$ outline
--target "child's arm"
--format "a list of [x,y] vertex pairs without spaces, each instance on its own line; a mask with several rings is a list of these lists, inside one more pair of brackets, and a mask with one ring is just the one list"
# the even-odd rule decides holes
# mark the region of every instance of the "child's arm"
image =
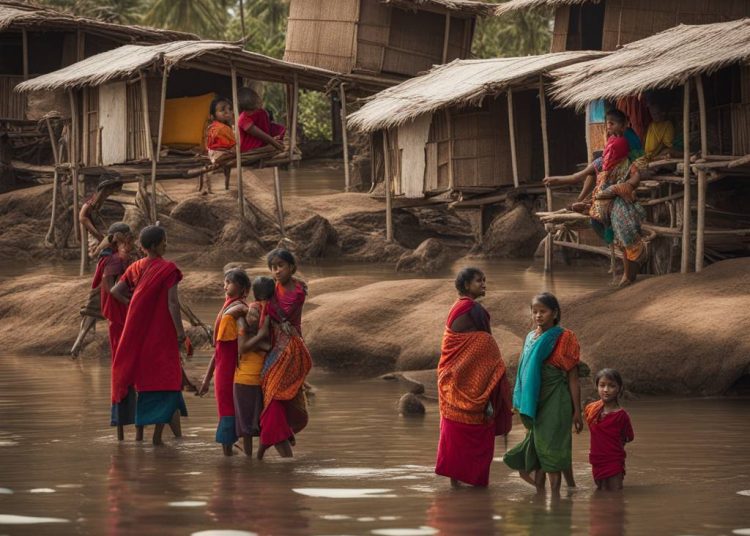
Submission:
[[237,321],[245,316],[248,312],[248,308],[245,304],[241,303],[237,303],[230,308],[230,309],[225,312],[225,314],[229,315]]
[[211,381],[214,373],[215,365],[215,356],[212,356],[206,371],[203,381],[199,390],[198,391],[198,396],[204,396],[208,392]]
[[578,366],[574,366],[571,370],[567,372],[568,384],[570,393],[573,403],[573,420],[576,432],[576,433],[580,433],[583,428],[583,423],[581,414],[580,389],[578,374]]
[[79,212],[79,221],[81,225],[99,241],[103,240],[104,236],[98,230],[91,219],[90,215],[91,209],[91,203],[84,203]]
[[282,151],[284,150],[284,146],[277,140],[268,134],[263,131],[253,124],[244,130],[249,134],[265,142],[266,144],[274,146],[277,150]]
[[623,444],[634,441],[634,434],[631,422],[629,416],[625,412],[625,421],[622,432]]
[[130,295],[128,284],[124,281],[120,281],[115,284],[109,290],[111,296],[124,305],[129,305],[130,299],[129,293]]
[[178,284],[174,284],[168,291],[168,308],[173,321],[177,336],[178,344],[181,348],[186,337],[182,323],[181,315],[178,292]]
[[108,275],[104,277],[102,281],[103,287],[105,291],[111,294],[112,288],[115,286],[116,282],[116,276],[112,275]]
[[[270,330],[270,316],[265,317],[263,324],[255,335],[249,338],[243,338],[240,342],[240,352],[243,353],[255,350],[264,350],[266,351],[271,348],[267,341]],[[265,346],[263,346],[262,342],[266,342]]]

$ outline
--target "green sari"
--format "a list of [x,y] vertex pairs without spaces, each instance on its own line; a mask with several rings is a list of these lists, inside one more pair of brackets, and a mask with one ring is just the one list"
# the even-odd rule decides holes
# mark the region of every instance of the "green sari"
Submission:
[[567,372],[545,363],[542,367],[541,389],[539,394],[536,418],[532,420],[521,414],[522,421],[527,430],[527,434],[524,440],[506,453],[503,460],[512,469],[527,472],[532,472],[538,469],[547,472],[559,472],[570,467],[572,462],[572,427],[573,405],[568,385]]

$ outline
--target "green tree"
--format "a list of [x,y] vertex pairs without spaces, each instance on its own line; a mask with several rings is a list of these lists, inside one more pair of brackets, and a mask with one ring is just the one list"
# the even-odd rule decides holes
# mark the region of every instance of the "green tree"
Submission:
[[144,24],[156,27],[194,33],[204,38],[220,39],[224,37],[228,17],[227,2],[223,0],[153,0],[143,19]]
[[522,56],[547,53],[550,47],[551,41],[552,15],[548,10],[520,10],[500,17],[489,17],[478,20],[474,37],[472,51],[475,57],[484,58]]
[[49,7],[75,15],[99,19],[108,22],[128,25],[137,24],[141,24],[143,11],[146,5],[144,0],[42,0],[40,4]]

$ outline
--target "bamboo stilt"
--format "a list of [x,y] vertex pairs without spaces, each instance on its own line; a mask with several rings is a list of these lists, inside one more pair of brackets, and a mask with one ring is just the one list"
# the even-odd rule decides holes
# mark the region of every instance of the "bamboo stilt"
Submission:
[[280,181],[279,172],[278,166],[273,168],[274,176],[274,185],[275,199],[280,230],[282,237],[285,237],[284,214],[282,193]]
[[27,31],[24,27],[22,30],[22,58],[23,66],[22,64],[23,74],[23,79],[28,81],[29,77],[29,59],[28,36]]
[[152,182],[151,201],[151,213],[150,215],[152,223],[156,223],[157,219],[157,205],[155,184],[155,160],[150,125],[149,115],[148,92],[147,81],[143,72],[141,72],[140,78],[141,103],[144,126],[145,139],[147,154],[152,166],[152,176],[154,179]]
[[450,31],[451,21],[451,17],[450,12],[446,12],[445,19],[445,27],[443,45],[442,58],[442,62],[444,65],[447,61],[449,42]]
[[514,186],[518,189],[519,185],[518,167],[515,134],[514,122],[513,103],[513,93],[512,88],[509,88],[507,92],[508,120],[508,124],[510,140],[511,160]]
[[691,216],[690,167],[690,146],[689,142],[690,128],[690,82],[688,78],[684,86],[683,111],[683,138],[684,142],[683,161],[684,170],[683,175],[684,198],[683,199],[682,243],[681,260],[681,273],[687,273],[689,270],[689,260]]
[[293,78],[292,95],[292,110],[290,140],[289,157],[290,161],[293,160],[293,156],[297,145],[297,130],[298,120],[299,98],[299,83],[297,74],[295,73]]
[[151,194],[153,202],[152,213],[152,218],[154,222],[157,220],[156,197],[156,178],[157,164],[159,160],[163,133],[164,113],[167,85],[168,70],[165,64],[163,68],[159,113],[159,119],[157,139],[156,150],[154,154],[152,151],[151,166]]
[[57,208],[57,199],[59,184],[59,175],[58,168],[60,155],[53,130],[48,117],[45,121],[50,140],[51,147],[55,166],[53,177],[53,183],[52,202],[50,224],[48,231],[45,237],[45,241],[48,243],[53,243],[54,239],[54,226],[56,218]]
[[[695,271],[698,272],[702,271],[704,260],[706,199],[707,179],[706,171],[703,169],[698,169],[697,200],[697,218],[696,241],[695,264]],[[701,151],[701,155],[704,159],[708,152],[707,122],[705,96],[703,84],[701,75],[697,75],[695,78],[699,109],[700,125]]]
[[345,181],[345,191],[349,192],[351,187],[350,178],[349,158],[348,145],[348,137],[346,125],[346,117],[347,113],[346,108],[346,96],[344,83],[341,83],[339,87],[340,101],[340,115],[342,134],[342,146],[344,163]]
[[235,135],[235,148],[237,172],[238,186],[238,203],[240,216],[244,219],[244,203],[241,154],[240,142],[239,117],[238,91],[236,67],[231,63],[231,75],[233,102],[234,123]]
[[[540,106],[541,128],[545,177],[550,176],[550,160],[547,121],[547,115],[546,98],[544,86],[544,80],[542,76],[540,76],[539,83],[539,96]],[[545,187],[547,210],[552,212],[552,192],[549,187]]]
[[384,182],[386,202],[386,242],[393,242],[392,202],[391,187],[390,154],[388,140],[388,134],[387,129],[383,129],[383,136],[384,158]]
[[76,98],[73,90],[69,90],[69,97],[71,112],[71,122],[69,148],[71,167],[71,179],[73,198],[73,222],[75,229],[75,234],[78,238],[80,243],[80,256],[79,275],[83,277],[87,262],[87,245],[86,234],[80,226],[79,213],[78,156],[78,124]]

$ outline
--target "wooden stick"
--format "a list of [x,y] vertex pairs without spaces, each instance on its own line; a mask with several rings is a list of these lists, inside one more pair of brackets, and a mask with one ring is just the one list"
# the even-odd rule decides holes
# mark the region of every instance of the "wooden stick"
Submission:
[[700,74],[695,76],[695,80],[698,100],[700,120],[701,157],[705,158],[708,153],[707,124],[706,117],[706,107],[703,82],[702,81],[702,77]]
[[289,156],[291,161],[293,158],[294,150],[296,149],[297,141],[297,128],[298,120],[299,98],[299,84],[296,72],[293,79],[292,94],[291,124]]
[[58,165],[60,164],[59,159],[59,153],[55,137],[49,118],[45,118],[45,121],[50,139],[55,167],[53,175],[53,184],[52,203],[50,225],[47,233],[45,237],[46,242],[51,243],[53,242],[54,234],[54,226],[56,218],[57,200],[59,177]]
[[233,102],[233,106],[235,133],[235,148],[238,184],[238,202],[240,215],[243,219],[245,215],[244,208],[243,183],[242,174],[242,162],[240,142],[239,115],[239,111],[237,77],[236,67],[231,62],[231,75]]
[[157,164],[159,160],[163,133],[164,115],[168,73],[168,69],[165,63],[163,69],[160,101],[158,130],[156,150],[151,160],[151,193],[153,201],[152,216],[154,223],[157,219],[156,198],[156,178]]
[[89,126],[90,122],[89,115],[89,93],[92,88],[82,88],[82,123],[83,121],[82,130],[82,161],[84,165],[89,165],[90,161],[89,148]]
[[273,167],[274,177],[275,197],[278,219],[279,225],[282,237],[285,237],[284,214],[282,194],[278,166]]
[[346,101],[345,84],[341,83],[339,88],[340,100],[340,115],[342,134],[342,146],[344,163],[345,179],[345,191],[349,192],[351,188],[350,179],[349,159],[348,146],[348,137],[346,123],[346,114],[347,116],[346,108],[347,104]]
[[[148,92],[147,81],[143,72],[140,72],[140,79],[141,103],[144,124],[145,142],[147,155],[150,161],[153,171],[155,162],[154,158],[153,143],[151,136],[149,113]],[[155,181],[152,182],[151,201],[151,218],[153,224],[157,221],[157,205],[155,185]]]
[[446,12],[445,19],[445,27],[443,47],[442,56],[442,62],[443,64],[447,62],[450,32],[451,18],[450,12]]
[[388,142],[389,138],[387,129],[383,129],[384,161],[384,181],[386,204],[386,241],[390,244],[393,240],[392,204],[392,202],[390,168],[390,154]]
[[696,241],[695,268],[696,273],[702,271],[704,260],[705,232],[706,194],[707,183],[705,171],[699,169],[698,174],[697,199],[697,218]]
[[448,145],[449,151],[448,163],[449,185],[449,189],[452,190],[455,186],[454,180],[453,163],[454,144],[453,139],[451,114],[450,113],[450,108],[445,110],[446,117],[446,121],[448,133]]
[[22,30],[22,55],[23,67],[22,65],[23,73],[23,80],[29,80],[29,59],[28,36],[27,31],[24,27]]
[[[540,76],[539,81],[539,98],[540,106],[541,128],[543,152],[544,164],[544,171],[545,177],[550,176],[550,162],[549,145],[547,125],[547,114],[546,99],[543,76]],[[546,194],[547,208],[548,212],[552,210],[552,192],[549,187],[545,187]]]
[[83,276],[85,271],[87,256],[87,244],[86,236],[81,228],[78,215],[79,217],[78,153],[77,129],[78,127],[76,97],[72,88],[69,92],[69,97],[71,113],[71,122],[69,147],[71,170],[71,179],[73,199],[73,222],[75,229],[75,234],[78,238],[80,243],[80,256],[79,275]]
[[690,226],[691,216],[690,173],[690,145],[689,141],[690,129],[690,81],[689,79],[684,83],[683,114],[683,142],[684,146],[683,157],[683,186],[684,190],[683,207],[681,266],[681,273],[687,273],[689,269]]
[[509,88],[507,92],[508,120],[508,125],[510,137],[511,160],[514,185],[517,189],[519,186],[518,167],[516,147],[513,106],[513,93],[512,88]]

